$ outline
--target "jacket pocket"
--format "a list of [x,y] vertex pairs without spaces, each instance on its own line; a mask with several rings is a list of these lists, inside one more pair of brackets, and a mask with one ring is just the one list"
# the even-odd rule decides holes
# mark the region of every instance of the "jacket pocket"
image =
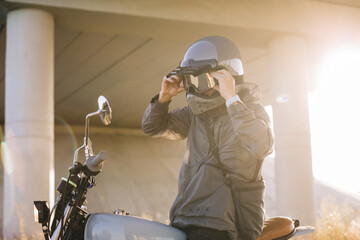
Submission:
[[265,218],[264,199],[265,186],[264,181],[257,181],[259,182],[243,183],[233,183],[232,188],[234,204],[235,204],[236,218],[236,225],[238,233],[238,239],[249,240],[255,239],[261,234]]
[[216,219],[220,219],[230,224],[230,222],[234,222],[234,215],[230,216],[233,211],[234,213],[234,208],[232,196],[232,193],[228,186],[223,183],[216,189],[217,190],[210,195],[205,198],[201,198],[196,201],[194,199],[189,203],[182,206],[179,215],[182,215],[190,217],[196,217],[203,216]]

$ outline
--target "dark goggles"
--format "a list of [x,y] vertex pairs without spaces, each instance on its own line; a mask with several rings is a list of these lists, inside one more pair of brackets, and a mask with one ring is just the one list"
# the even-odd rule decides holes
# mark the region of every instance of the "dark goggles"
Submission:
[[217,59],[201,60],[195,61],[192,59],[186,60],[188,61],[181,62],[180,66],[167,75],[168,78],[172,75],[177,75],[182,76],[184,88],[188,92],[190,91],[196,93],[203,93],[217,85],[218,83],[216,79],[210,76],[209,72],[223,69],[227,68],[218,65]]
[[202,93],[207,91],[212,88],[219,83],[219,82],[208,73],[204,73],[197,76],[189,75],[184,75],[183,78],[183,84],[186,91],[189,92],[194,91],[198,93]]

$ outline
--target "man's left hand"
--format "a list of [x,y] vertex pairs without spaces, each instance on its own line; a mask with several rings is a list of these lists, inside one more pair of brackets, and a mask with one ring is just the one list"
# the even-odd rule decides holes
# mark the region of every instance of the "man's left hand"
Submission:
[[213,72],[211,72],[210,75],[218,80],[219,84],[214,87],[215,91],[216,89],[224,99],[227,100],[235,95],[235,81],[233,77],[230,72],[224,69]]

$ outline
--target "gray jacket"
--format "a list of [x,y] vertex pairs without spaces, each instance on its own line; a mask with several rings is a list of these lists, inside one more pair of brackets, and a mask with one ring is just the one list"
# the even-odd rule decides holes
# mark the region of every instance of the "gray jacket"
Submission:
[[[263,159],[272,151],[273,139],[269,118],[262,105],[258,103],[260,96],[260,89],[254,84],[244,83],[238,94],[244,104],[233,104],[226,109],[225,105],[200,115],[194,115],[188,106],[168,112],[169,103],[162,104],[157,101],[157,97],[153,98],[144,114],[142,123],[143,131],[150,136],[177,139],[187,138],[187,147],[179,177],[178,194],[170,211],[171,224],[175,226],[182,226],[193,225],[229,231],[236,239],[235,214],[235,208],[230,188],[225,184],[224,177],[218,166],[217,161],[213,153],[209,148],[209,141],[205,128],[204,119],[208,118],[215,142],[220,156],[220,160],[233,185],[246,186],[258,182],[262,183],[261,168]],[[260,234],[264,218],[263,201],[263,191],[254,198],[254,193],[239,192],[246,201],[250,202],[250,206],[260,206],[260,210],[248,228],[257,228],[255,236]],[[243,216],[246,218],[252,218],[255,216]]]

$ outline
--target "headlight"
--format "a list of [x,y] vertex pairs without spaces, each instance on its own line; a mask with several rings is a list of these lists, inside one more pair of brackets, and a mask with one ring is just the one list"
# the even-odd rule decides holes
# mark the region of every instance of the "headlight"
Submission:
[[46,202],[48,201],[34,201],[34,216],[35,222],[40,223],[47,223],[50,212],[48,203]]

